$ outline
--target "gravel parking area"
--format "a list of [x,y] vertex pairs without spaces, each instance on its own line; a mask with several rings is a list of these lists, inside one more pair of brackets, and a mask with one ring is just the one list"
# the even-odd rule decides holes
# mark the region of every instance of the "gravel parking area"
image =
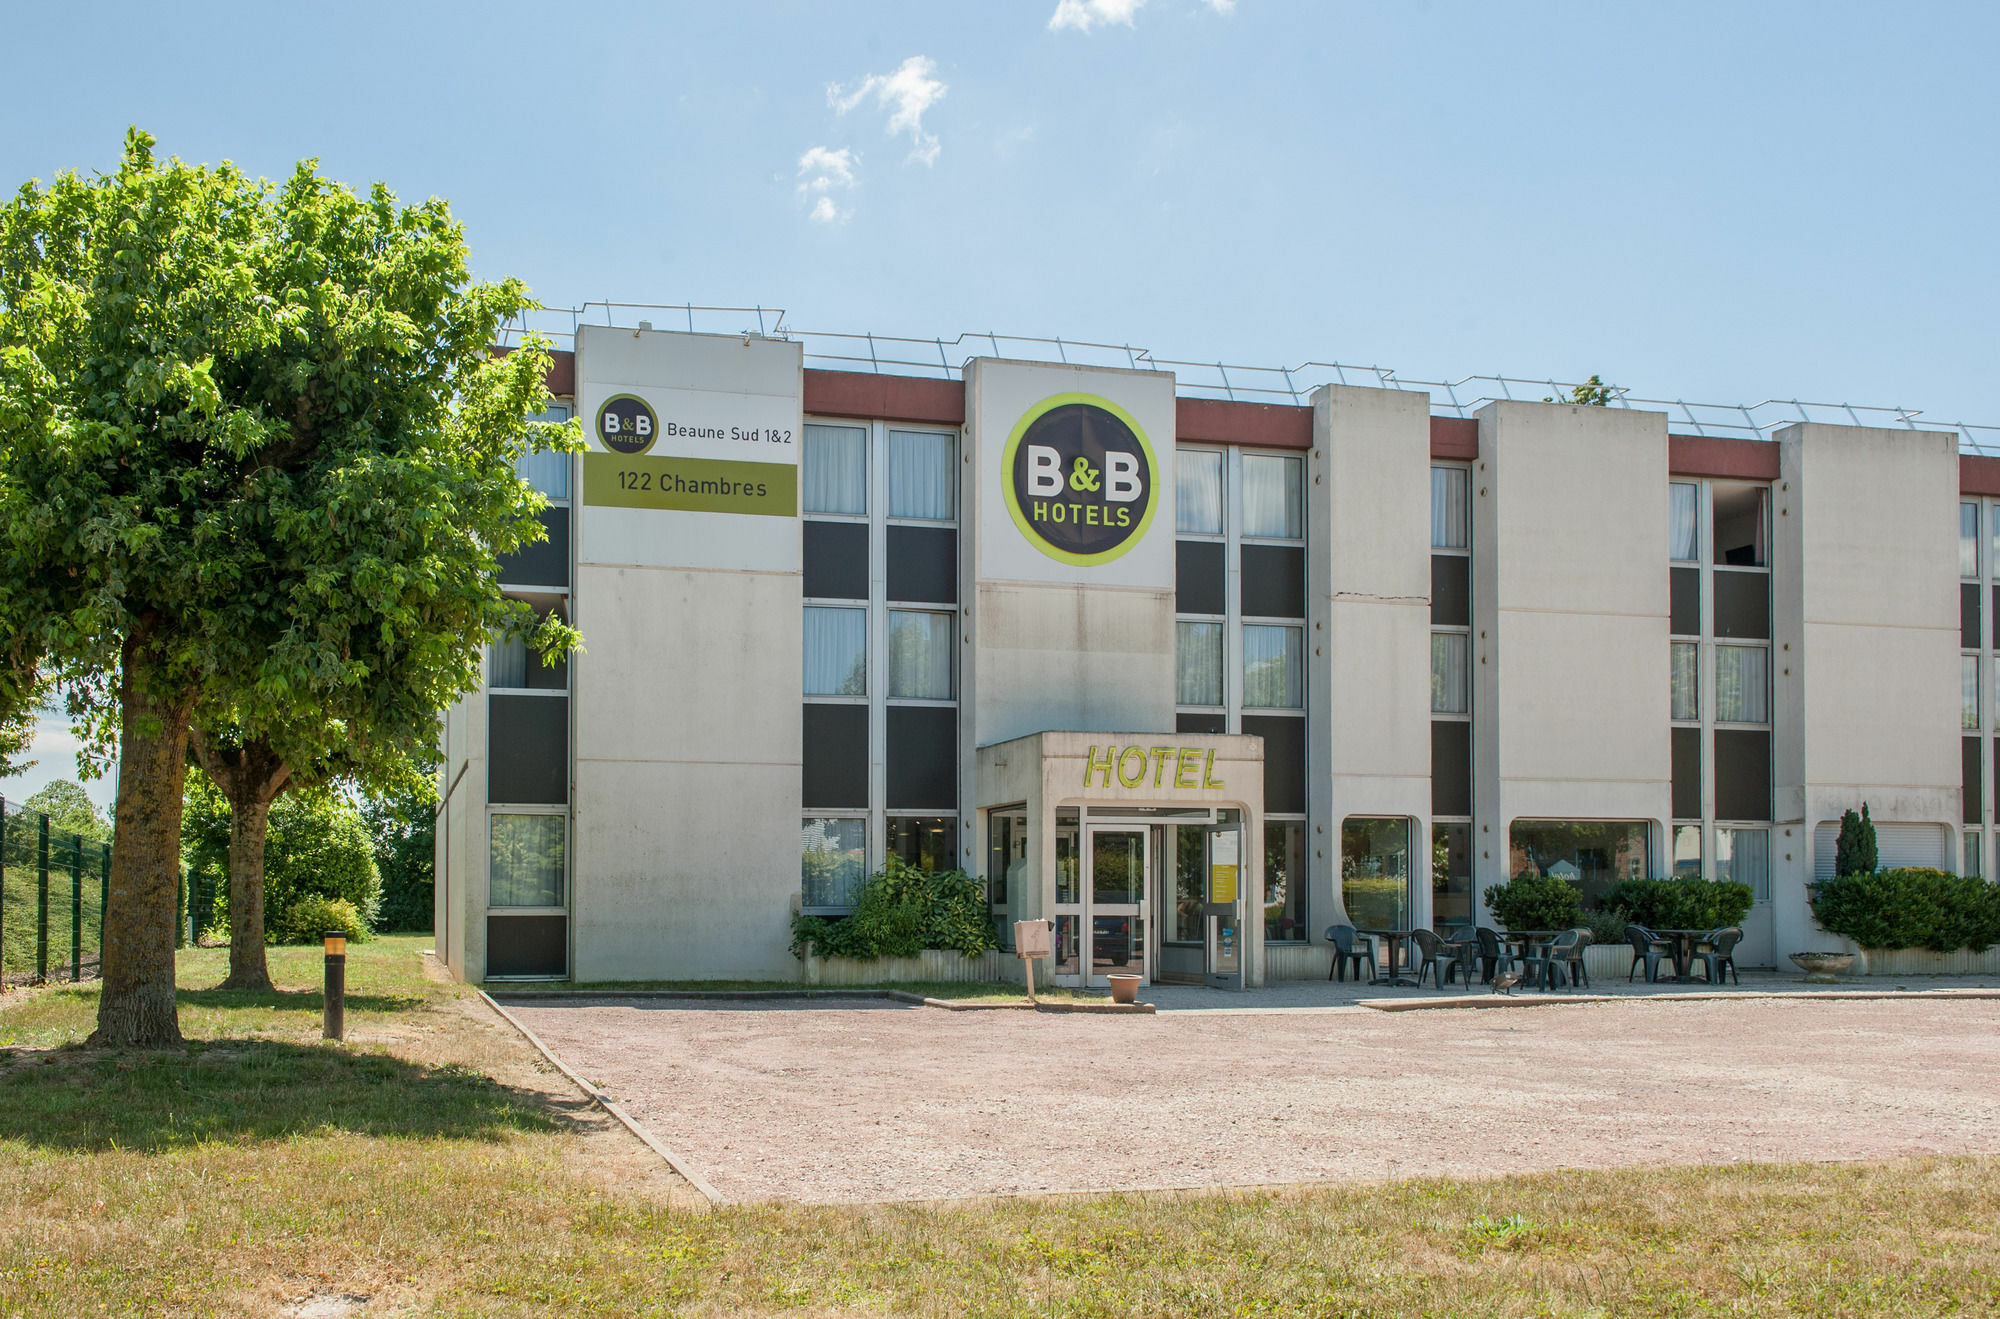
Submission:
[[572,1067],[602,1087],[729,1199],[834,1202],[1097,1189],[1230,1186],[1650,1164],[1852,1159],[1931,1153],[2000,1152],[2000,1000],[1811,1000],[1617,1001],[1483,1010],[1380,1013],[1363,1008],[1112,1016],[1005,1011],[954,1012],[875,1001],[510,1000],[507,1007]]

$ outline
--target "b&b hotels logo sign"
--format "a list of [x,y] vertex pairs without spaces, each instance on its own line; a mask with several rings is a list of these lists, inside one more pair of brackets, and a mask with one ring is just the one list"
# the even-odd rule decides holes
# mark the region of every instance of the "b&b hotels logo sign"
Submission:
[[1116,560],[1143,537],[1154,512],[1159,465],[1144,432],[1130,414],[1108,399],[1090,394],[1068,393],[1049,397],[1031,407],[1014,426],[1003,454],[1003,487],[1010,515],[1027,539],[1045,555],[1070,565],[1089,566]]

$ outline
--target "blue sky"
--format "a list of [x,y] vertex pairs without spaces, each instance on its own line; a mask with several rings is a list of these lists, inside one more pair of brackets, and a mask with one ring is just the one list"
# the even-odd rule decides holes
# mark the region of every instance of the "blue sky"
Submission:
[[[113,166],[125,126],[140,123],[172,154],[280,175],[309,155],[331,176],[452,200],[484,276],[519,275],[551,307],[592,300],[782,306],[795,326],[930,337],[980,330],[1144,345],[1163,357],[1279,365],[1331,359],[1432,379],[1487,373],[1574,379],[1596,372],[1642,396],[1750,403],[1773,396],[1916,407],[1934,420],[2000,423],[2000,264],[1993,235],[2000,210],[2000,6],[1965,4],[1360,4],[1264,0],[999,0],[993,3],[445,4],[12,6],[8,94],[0,102],[0,183]],[[0,786],[12,798],[68,758],[60,749],[38,772]]]

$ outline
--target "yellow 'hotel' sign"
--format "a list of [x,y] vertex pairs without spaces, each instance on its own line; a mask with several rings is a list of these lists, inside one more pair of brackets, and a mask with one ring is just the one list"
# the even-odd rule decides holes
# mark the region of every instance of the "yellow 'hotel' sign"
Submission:
[[[1145,786],[1150,766],[1152,788],[1171,786],[1178,789],[1220,789],[1226,785],[1214,775],[1215,750],[1164,746],[1106,746],[1101,749],[1093,744],[1088,750],[1083,780],[1086,787],[1092,786],[1093,776],[1099,776],[1101,786],[1110,787],[1115,772],[1119,785],[1129,788]],[[1170,772],[1171,784],[1162,783]]]

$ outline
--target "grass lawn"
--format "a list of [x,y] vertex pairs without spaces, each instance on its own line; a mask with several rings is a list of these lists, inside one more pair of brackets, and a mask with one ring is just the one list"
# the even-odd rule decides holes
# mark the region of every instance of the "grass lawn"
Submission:
[[95,1007],[92,987],[9,994],[0,1019],[0,1315],[268,1315],[311,1294],[367,1296],[366,1314],[479,1315],[827,1314],[1693,1316],[2000,1315],[2000,1159],[1932,1159],[1873,1165],[1746,1167],[1596,1173],[1249,1194],[1143,1195],[858,1208],[755,1207],[708,1212],[671,1188],[638,1143],[572,1102],[504,1026],[424,970],[418,938],[349,946],[349,1045],[319,1043],[318,949],[274,950],[279,995],[218,994],[224,954],[192,951],[181,961],[186,1054],[105,1053],[80,1048]]

